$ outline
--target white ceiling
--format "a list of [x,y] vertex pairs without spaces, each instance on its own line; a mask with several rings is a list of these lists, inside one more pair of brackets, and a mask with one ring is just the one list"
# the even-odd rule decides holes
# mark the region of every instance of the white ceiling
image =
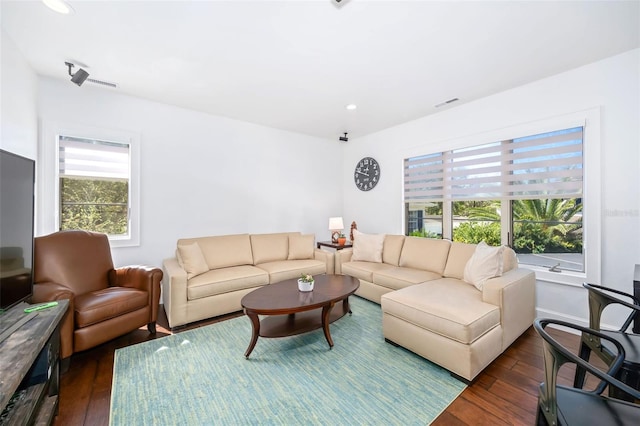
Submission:
[[[639,47],[640,43],[640,1],[562,1],[496,2],[343,0],[339,6],[333,0],[247,1],[69,1],[76,12],[66,16],[53,12],[38,1],[1,1],[2,27],[38,74],[68,80],[65,60],[86,65],[91,78],[115,82],[119,85],[114,91],[236,119],[320,137],[336,139],[343,133],[358,137]],[[438,109],[433,106],[456,96],[460,101]],[[355,112],[344,109],[349,102],[359,105]]]

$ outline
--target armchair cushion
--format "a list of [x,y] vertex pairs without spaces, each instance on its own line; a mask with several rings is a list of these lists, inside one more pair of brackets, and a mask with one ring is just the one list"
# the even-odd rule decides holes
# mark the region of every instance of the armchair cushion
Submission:
[[148,293],[133,288],[123,287],[110,287],[108,288],[87,293],[80,295],[75,298],[75,322],[76,328],[82,328],[132,312],[145,307],[148,305]]

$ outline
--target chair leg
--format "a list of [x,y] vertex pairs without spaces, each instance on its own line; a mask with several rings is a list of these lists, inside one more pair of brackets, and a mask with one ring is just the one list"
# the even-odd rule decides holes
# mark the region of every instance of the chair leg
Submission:
[[156,334],[156,322],[150,322],[147,327],[150,334]]
[[[575,377],[573,387],[578,389],[582,389],[584,385],[586,373],[586,370],[577,366],[576,367]],[[588,361],[590,357],[591,348],[582,340],[580,347],[580,351],[579,355],[582,360]]]
[[544,414],[542,411],[542,409],[538,404],[538,410],[537,408],[535,424],[537,426],[548,426],[548,423]]

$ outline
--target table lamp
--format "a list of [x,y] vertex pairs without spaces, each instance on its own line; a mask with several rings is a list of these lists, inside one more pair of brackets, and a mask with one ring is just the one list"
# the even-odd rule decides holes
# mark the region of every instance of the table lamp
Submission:
[[338,243],[338,238],[340,234],[344,228],[343,221],[342,217],[330,217],[329,222],[329,230],[331,231],[332,241],[334,243]]

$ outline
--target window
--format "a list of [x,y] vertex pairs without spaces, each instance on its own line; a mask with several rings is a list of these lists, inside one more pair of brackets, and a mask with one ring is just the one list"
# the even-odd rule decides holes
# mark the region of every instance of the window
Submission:
[[[583,126],[466,147],[449,151],[405,159],[405,210],[410,213],[423,203],[443,203],[443,237],[470,243],[477,243],[483,240],[492,245],[510,244],[518,255],[520,263],[541,266],[554,271],[565,270],[584,271],[582,220],[583,180]],[[407,218],[406,225],[417,226]],[[406,235],[414,235],[408,227]]]
[[439,196],[443,190],[442,176],[443,170],[443,152],[410,158],[405,160],[405,195],[406,235],[434,238],[443,238],[443,204]]
[[130,157],[130,144],[63,136],[59,136],[58,144],[59,154],[59,230],[80,229],[105,233],[114,238],[128,237],[130,233],[129,207]]
[[106,233],[109,237],[111,248],[139,246],[140,224],[140,193],[139,186],[140,136],[135,132],[53,122],[44,120],[42,124],[38,161],[36,234],[43,235],[65,229],[82,229]]

